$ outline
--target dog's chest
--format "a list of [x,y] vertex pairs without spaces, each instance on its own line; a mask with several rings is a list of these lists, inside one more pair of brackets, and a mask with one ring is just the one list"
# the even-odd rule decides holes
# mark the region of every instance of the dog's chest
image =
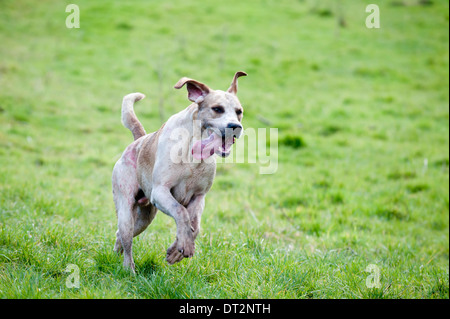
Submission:
[[205,194],[208,192],[212,185],[215,175],[216,167],[215,163],[203,163],[195,165],[194,164],[184,171],[186,172],[181,176],[177,185],[172,188],[172,194],[177,201],[184,206],[186,206],[194,195]]

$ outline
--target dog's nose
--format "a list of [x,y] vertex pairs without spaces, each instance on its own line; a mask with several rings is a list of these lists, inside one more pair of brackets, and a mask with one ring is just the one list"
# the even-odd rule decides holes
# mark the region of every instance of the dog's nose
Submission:
[[229,135],[227,134],[232,134],[234,137],[239,138],[241,135],[242,131],[242,127],[240,124],[236,123],[229,123],[227,126],[227,130],[230,132],[225,134]]
[[234,129],[232,130],[237,129],[242,129],[242,126],[240,124],[234,123],[229,123],[227,126],[227,128]]

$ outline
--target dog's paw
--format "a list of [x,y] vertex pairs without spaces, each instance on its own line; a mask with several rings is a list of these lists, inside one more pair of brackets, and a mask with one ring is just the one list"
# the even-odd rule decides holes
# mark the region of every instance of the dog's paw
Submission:
[[172,265],[182,260],[184,257],[182,254],[177,251],[176,247],[172,247],[174,248],[170,248],[167,250],[166,261],[171,265]]
[[180,261],[184,258],[188,258],[193,256],[195,251],[195,246],[194,241],[185,241],[183,245],[180,240],[177,239],[167,250],[166,259],[169,264],[173,264]]
[[182,254],[183,256],[188,258],[193,256],[195,251],[195,244],[193,239],[191,234],[190,233],[191,236],[186,236],[188,237],[183,240],[178,240],[177,248],[178,252]]

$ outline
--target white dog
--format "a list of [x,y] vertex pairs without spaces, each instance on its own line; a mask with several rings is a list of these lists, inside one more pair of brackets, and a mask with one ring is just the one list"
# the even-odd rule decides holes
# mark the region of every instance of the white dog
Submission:
[[[194,241],[199,232],[201,215],[204,208],[206,194],[212,185],[216,169],[215,154],[224,157],[229,155],[236,138],[240,137],[243,129],[241,122],[243,115],[243,109],[236,95],[238,77],[248,75],[244,72],[236,72],[228,91],[213,90],[203,83],[187,78],[181,78],[175,86],[177,90],[187,85],[188,99],[193,103],[182,111],[174,115],[156,132],[147,134],[133,111],[133,103],[146,97],[140,93],[133,93],[124,97],[122,107],[122,122],[133,134],[135,141],[127,147],[121,157],[114,166],[112,178],[113,192],[118,221],[117,238],[114,249],[118,253],[124,252],[124,267],[134,272],[134,264],[132,254],[132,239],[147,228],[159,210],[174,218],[177,226],[177,234],[175,242],[168,248],[166,259],[171,265],[185,258],[193,256],[195,247]],[[182,141],[185,150],[182,161],[173,161],[173,149],[180,146],[180,142],[173,139],[173,131],[183,129],[184,135]],[[200,132],[204,139],[196,139],[195,129]],[[196,129],[195,123],[201,124]]]

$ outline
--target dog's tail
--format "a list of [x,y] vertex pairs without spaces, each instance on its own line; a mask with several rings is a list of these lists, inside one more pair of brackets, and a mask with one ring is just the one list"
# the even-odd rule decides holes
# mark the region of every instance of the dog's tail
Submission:
[[123,99],[122,107],[121,118],[123,125],[131,131],[135,140],[145,135],[146,135],[145,129],[135,115],[133,107],[134,103],[146,97],[141,93],[132,93],[127,95]]

